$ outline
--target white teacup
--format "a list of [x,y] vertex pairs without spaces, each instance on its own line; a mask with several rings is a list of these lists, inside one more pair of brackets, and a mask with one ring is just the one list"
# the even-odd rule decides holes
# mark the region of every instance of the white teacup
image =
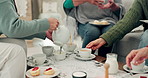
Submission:
[[52,46],[42,46],[42,50],[45,55],[46,53],[47,58],[48,57],[53,55],[54,47]]
[[62,51],[61,53],[59,50],[54,53],[55,60],[60,61],[65,59],[66,57],[66,52]]
[[75,78],[86,78],[87,77],[87,73],[82,71],[76,71],[72,73],[72,77]]
[[63,49],[68,52],[74,52],[75,48],[76,50],[77,45],[73,43],[69,44],[71,43],[66,43],[68,44],[64,44]]
[[41,65],[45,62],[46,58],[46,55],[44,54],[36,54],[31,57],[33,57],[36,64]]
[[80,53],[77,53],[81,56],[79,57],[85,58],[89,58],[91,54],[91,49],[86,48],[82,48],[77,51]]
[[131,66],[133,71],[142,71],[144,67],[145,63],[145,60],[144,62],[138,65],[134,65],[131,61]]

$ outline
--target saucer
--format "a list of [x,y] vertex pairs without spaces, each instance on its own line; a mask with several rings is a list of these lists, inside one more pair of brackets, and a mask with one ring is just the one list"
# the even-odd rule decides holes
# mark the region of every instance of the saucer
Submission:
[[148,78],[148,74],[136,74],[130,77],[131,78],[140,78],[140,76],[143,76]]
[[148,66],[145,65],[143,71],[138,71],[130,70],[127,65],[124,65],[123,68],[124,70],[129,72],[129,71],[133,73],[147,73],[148,71]]
[[46,58],[45,62],[41,65],[34,64],[36,63],[33,61],[33,57],[31,56],[29,57],[27,57],[27,65],[31,67],[44,66],[48,66],[53,62],[51,60],[47,60]]
[[75,56],[76,59],[83,60],[85,61],[94,59],[96,56],[93,54],[91,54],[89,58],[85,58],[81,57],[78,55]]
[[45,75],[43,74],[44,70],[48,69],[46,68],[50,68],[49,67],[40,67],[40,75],[39,76],[35,76],[33,77],[30,73],[31,69],[30,69],[26,72],[26,76],[30,78],[51,78],[56,76],[60,74],[60,72],[57,68],[53,67],[51,67],[55,72],[53,75]]

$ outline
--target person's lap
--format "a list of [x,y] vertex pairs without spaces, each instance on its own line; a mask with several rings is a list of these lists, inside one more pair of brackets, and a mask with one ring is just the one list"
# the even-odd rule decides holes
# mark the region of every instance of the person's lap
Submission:
[[24,49],[20,46],[15,44],[0,42],[0,78],[24,78],[25,74],[24,76],[26,69],[26,57]]
[[[78,29],[78,34],[82,37],[83,41],[82,49],[83,48],[85,48],[88,43],[98,38],[99,38],[100,35],[104,33],[114,25],[113,23],[112,25],[112,23],[108,26],[101,27],[89,24],[90,23],[84,24],[80,24],[79,22]],[[101,50],[102,52],[103,50],[103,54],[100,55],[104,55],[103,56],[107,54],[104,54],[104,52],[105,51],[108,52],[110,52],[105,50],[106,48],[107,47],[103,48],[99,51],[101,52],[99,53],[102,53]]]
[[[137,48],[142,48],[147,46],[148,44],[148,28],[143,34],[141,37],[140,44],[139,42],[139,47]],[[148,65],[148,60],[146,60],[146,65]]]

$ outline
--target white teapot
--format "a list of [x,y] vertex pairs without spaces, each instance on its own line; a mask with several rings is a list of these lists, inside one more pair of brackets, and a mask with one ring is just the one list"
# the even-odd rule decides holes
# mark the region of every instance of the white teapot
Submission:
[[52,36],[52,37],[54,44],[61,46],[62,46],[66,43],[67,43],[70,37],[70,33],[67,27],[66,27],[62,25],[58,26],[57,30],[53,31]]

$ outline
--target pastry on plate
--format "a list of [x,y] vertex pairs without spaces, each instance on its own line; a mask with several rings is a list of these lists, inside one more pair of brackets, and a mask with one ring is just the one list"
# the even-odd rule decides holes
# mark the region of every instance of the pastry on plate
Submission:
[[105,25],[108,24],[108,21],[103,20],[102,19],[101,24]]
[[45,72],[42,74],[47,75],[53,75],[55,72],[56,71],[51,68],[49,68],[43,71]]
[[93,24],[101,24],[101,22],[97,20],[94,20]]
[[30,74],[33,76],[39,76],[40,74],[40,68],[39,67],[35,67],[30,70]]

